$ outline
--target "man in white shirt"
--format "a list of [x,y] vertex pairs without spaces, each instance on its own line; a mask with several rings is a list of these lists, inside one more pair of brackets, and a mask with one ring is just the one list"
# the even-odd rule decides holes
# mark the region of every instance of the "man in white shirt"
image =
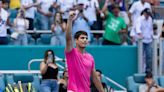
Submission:
[[137,19],[135,26],[135,34],[132,35],[136,37],[135,38],[136,40],[141,39],[142,39],[143,45],[143,51],[145,56],[144,60],[146,61],[146,72],[148,71],[152,71],[152,49],[153,33],[153,21],[151,15],[151,10],[147,8],[143,10],[140,17]]
[[135,20],[140,16],[142,11],[146,8],[149,8],[151,11],[151,5],[147,2],[145,1],[147,0],[140,0],[138,1],[133,3],[130,9],[129,10],[129,17],[131,25],[134,25],[135,24]]
[[9,25],[9,21],[8,17],[9,15],[7,11],[2,8],[2,1],[0,0],[0,45],[4,45],[8,44],[7,33],[7,25]]
[[[133,3],[130,9],[129,8],[129,13],[128,14],[130,22],[130,26],[132,29],[128,31],[134,32],[134,30],[135,32],[134,27],[136,23],[136,19],[138,19],[138,18],[141,14],[141,13],[145,8],[149,8],[151,11],[151,5],[147,2],[145,1],[147,0],[140,0],[138,1]],[[134,36],[130,35],[132,38],[132,40],[134,40]]]
[[34,3],[33,0],[21,0],[21,4],[22,6],[26,11],[25,12],[25,16],[26,18],[29,22],[29,26],[28,30],[33,30],[34,26],[33,24],[35,15],[35,12],[36,8],[34,8],[40,4],[38,3]]
[[96,14],[98,13],[99,9],[99,5],[98,0],[87,0],[86,4],[86,8],[84,9],[84,13],[85,15],[91,23],[91,25],[95,22],[97,21],[97,17]]
[[50,8],[54,3],[56,1],[52,0],[38,0],[38,2],[40,5],[37,9],[38,13],[39,12],[41,16],[40,20],[41,22],[41,30],[46,30],[50,29],[50,25],[53,23],[51,23],[52,13],[50,10]]
[[76,0],[58,0],[58,4],[60,8],[61,9],[59,9],[62,14],[62,19],[63,17],[64,22],[68,22],[67,21],[69,14],[70,9],[74,8],[74,7],[76,4],[77,3]]

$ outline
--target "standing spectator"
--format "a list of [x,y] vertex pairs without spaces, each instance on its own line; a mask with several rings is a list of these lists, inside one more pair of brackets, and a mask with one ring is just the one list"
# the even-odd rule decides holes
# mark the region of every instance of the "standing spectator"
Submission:
[[27,19],[25,19],[25,13],[23,9],[20,9],[18,12],[17,16],[14,20],[14,31],[18,33],[18,35],[14,40],[14,44],[17,45],[28,45],[28,41],[26,31],[27,30],[29,26],[28,27],[29,23]]
[[9,15],[7,11],[2,8],[2,1],[0,0],[0,45],[6,45],[8,43],[7,34],[7,25],[11,24],[9,22],[8,15],[9,17]]
[[145,1],[147,0],[140,0],[138,1],[133,3],[130,9],[129,10],[129,14],[130,24],[133,25],[135,24],[135,20],[140,16],[142,11],[146,8],[149,8],[151,11],[151,5],[147,2]]
[[88,36],[88,40],[90,43],[91,39],[90,26],[90,22],[86,15],[84,13],[85,9],[84,11],[84,3],[85,5],[84,1],[79,1],[77,7],[76,15],[76,19],[74,20],[73,27],[73,35],[77,32],[81,30],[83,30],[87,32]]
[[104,92],[101,82],[100,82],[96,73],[94,62],[93,56],[89,54],[89,53],[85,51],[86,46],[88,42],[88,36],[86,32],[84,31],[80,31],[76,32],[75,36],[74,37],[76,45],[76,48],[74,48],[72,37],[72,22],[74,21],[75,17],[75,12],[70,12],[70,15],[67,23],[66,38],[66,45],[65,52],[67,61],[68,69],[68,76],[69,74],[68,83],[68,91],[66,92],[90,92],[90,78],[91,76],[96,87],[99,91],[100,92]]
[[[98,30],[96,27],[99,25],[96,25],[97,21],[97,16],[96,16],[98,12],[99,14],[99,5],[98,0],[87,0],[86,4],[85,2],[86,6],[86,7],[84,11],[85,16],[86,16],[91,23],[91,26],[92,30]],[[94,24],[95,24],[95,25],[94,26]]]
[[58,0],[59,9],[62,14],[63,20],[66,24],[67,22],[67,20],[69,15],[69,11],[74,8],[76,4],[76,0]]
[[50,25],[53,23],[51,23],[52,11],[51,13],[50,9],[53,4],[54,0],[38,0],[38,4],[39,2],[40,4],[37,8],[37,9],[40,14],[41,28],[41,30],[46,30],[50,29]]
[[[100,81],[102,81],[102,74],[101,70],[96,70],[97,75]],[[91,92],[99,92],[93,83],[91,85]],[[101,82],[104,90],[104,92],[108,92],[108,88],[106,84],[107,83]]]
[[51,29],[52,32],[51,45],[60,46],[65,46],[65,32],[66,24],[67,23],[63,22],[61,13],[57,12],[54,16],[54,24],[52,24]]
[[40,69],[42,77],[41,88],[41,92],[58,92],[58,85],[57,81],[58,71],[58,67],[55,60],[55,55],[53,51],[52,50],[48,50],[45,52],[44,59],[41,63],[40,65]]
[[126,33],[126,25],[122,17],[119,16],[119,10],[120,12],[119,7],[119,5],[117,4],[112,4],[111,7],[112,10],[111,11],[107,11],[107,7],[108,7],[109,0],[106,0],[106,1],[102,10],[102,12],[104,12],[106,20],[105,29],[104,39],[102,44],[105,45],[120,45],[122,44],[122,40],[120,36],[121,35],[124,33]]
[[39,5],[38,3],[34,3],[33,0],[21,0],[21,4],[22,6],[25,10],[25,17],[29,22],[29,26],[28,30],[33,30],[34,26],[35,10],[37,9],[35,7]]
[[9,16],[10,20],[10,23],[14,23],[13,22],[17,15],[19,8],[20,10],[21,4],[21,0],[10,0],[9,3],[10,1],[9,6],[10,18]]
[[63,75],[62,79],[59,80],[59,92],[67,92],[67,88],[68,80],[68,71],[66,69],[63,73]]
[[151,71],[152,71],[152,48],[153,32],[153,21],[150,15],[151,15],[151,12],[149,8],[147,8],[143,10],[141,14],[142,14],[137,20],[136,25],[135,23],[136,27],[135,25],[136,32],[136,36],[137,34],[138,39],[142,39],[143,45],[143,52],[145,56],[144,60],[146,64],[146,71],[144,72]]
[[[135,29],[134,28],[136,23],[136,19],[138,19],[138,18],[141,14],[141,13],[145,8],[149,8],[151,11],[151,5],[147,2],[145,1],[147,0],[140,0],[138,1],[133,3],[130,9],[129,8],[129,12],[128,16],[129,14],[130,25],[131,29],[129,30],[130,32],[130,37],[131,35],[133,42],[135,39],[134,40],[135,37],[134,35],[135,31],[134,33]],[[132,43],[135,44],[137,43]]]

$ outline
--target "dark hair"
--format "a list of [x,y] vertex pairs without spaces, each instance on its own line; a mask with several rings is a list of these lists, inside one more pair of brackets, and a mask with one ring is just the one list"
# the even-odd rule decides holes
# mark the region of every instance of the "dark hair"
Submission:
[[63,77],[64,75],[67,71],[67,69],[64,69],[63,73]]
[[145,76],[145,78],[153,78],[153,74],[151,72],[147,72]]
[[95,71],[98,72],[101,74],[102,74],[102,71],[98,69]]
[[84,35],[88,36],[87,32],[83,31],[79,31],[75,33],[74,38],[77,39],[81,36],[79,35]]
[[60,19],[61,23],[63,23],[62,16],[62,14],[60,12],[56,12],[54,16],[54,21],[56,21],[56,17],[58,13],[60,14]]
[[111,7],[112,11],[113,9],[118,8],[120,11],[120,7],[118,3],[115,3],[111,5]]
[[53,50],[52,50],[48,49],[50,50],[46,50],[44,56],[44,62],[47,60],[48,56],[48,52],[50,51],[52,53],[53,59],[53,63],[55,63],[55,52],[54,54]]

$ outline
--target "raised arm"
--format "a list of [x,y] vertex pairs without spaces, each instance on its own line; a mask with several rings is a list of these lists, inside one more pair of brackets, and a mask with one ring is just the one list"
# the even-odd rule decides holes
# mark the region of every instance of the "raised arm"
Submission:
[[69,17],[67,22],[66,33],[66,49],[65,49],[67,52],[71,51],[73,47],[72,34],[72,23],[75,16],[74,17],[74,12],[70,12]]
[[106,0],[104,5],[101,11],[101,12],[105,14],[106,17],[108,13],[108,5],[110,1],[111,0]]
[[96,70],[94,68],[92,71],[92,77],[94,85],[95,85],[99,92],[104,92],[103,86],[102,85],[99,79],[98,80],[98,75],[96,74]]

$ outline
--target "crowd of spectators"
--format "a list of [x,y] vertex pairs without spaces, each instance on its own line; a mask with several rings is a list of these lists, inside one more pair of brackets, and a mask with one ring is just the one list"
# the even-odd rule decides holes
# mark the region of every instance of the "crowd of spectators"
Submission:
[[[141,15],[142,17],[141,12],[146,8],[150,9],[152,19],[153,21],[153,10],[152,6],[159,6],[159,0],[141,0],[133,2],[125,0],[0,0],[0,7],[1,23],[0,30],[1,28],[0,37],[0,44],[29,45],[29,38],[35,39],[35,45],[37,42],[37,38],[40,38],[42,33],[34,32],[41,29],[43,31],[51,30],[50,33],[43,33],[45,34],[51,34],[49,38],[50,45],[65,46],[64,35],[65,37],[65,31],[66,24],[68,17],[70,11],[76,11],[76,18],[73,24],[73,34],[80,30],[83,30],[87,32],[89,37],[89,43],[96,45],[119,45],[132,44],[136,44],[137,39],[141,38],[142,32],[138,33],[136,24],[140,24],[136,22]],[[100,33],[91,33],[92,30],[97,30],[101,31],[105,30],[104,34]],[[34,30],[34,31],[33,33],[29,33],[25,30]],[[11,39],[15,37],[17,39]],[[149,26],[153,26],[152,24]]]

